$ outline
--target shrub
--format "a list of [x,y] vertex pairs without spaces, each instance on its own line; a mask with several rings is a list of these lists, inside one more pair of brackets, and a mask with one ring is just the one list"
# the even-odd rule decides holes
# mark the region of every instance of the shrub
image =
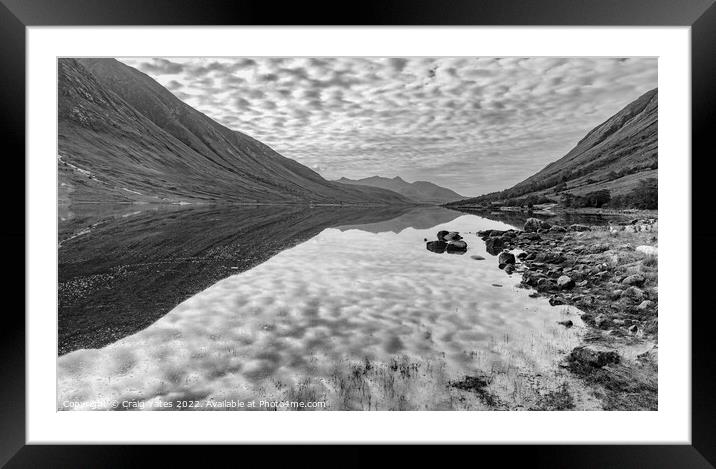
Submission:
[[641,180],[636,188],[632,189],[628,194],[618,196],[612,199],[609,204],[611,207],[620,208],[658,209],[658,183],[656,178],[649,178],[649,179]]
[[607,204],[611,200],[610,191],[605,189],[591,192],[583,196],[576,196],[569,193],[563,194],[560,200],[561,205],[565,207],[581,208],[584,207],[592,207],[599,208]]
[[575,196],[573,194],[569,193],[564,193],[566,194],[562,194],[560,201],[561,205],[567,208],[573,207],[574,205]]
[[658,208],[658,182],[656,178],[648,178],[650,179],[641,180],[638,187],[634,189],[630,192],[634,207],[644,209],[654,209]]
[[609,190],[603,189],[602,190],[594,191],[589,193],[584,196],[585,202],[584,201],[586,207],[593,207],[597,208],[601,207],[609,202],[611,198]]
[[658,260],[657,256],[651,255],[649,255],[642,260],[642,264],[647,267],[656,267],[658,264]]

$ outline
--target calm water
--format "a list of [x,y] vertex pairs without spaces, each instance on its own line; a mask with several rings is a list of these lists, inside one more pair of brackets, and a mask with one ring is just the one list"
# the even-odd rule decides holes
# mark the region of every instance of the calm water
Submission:
[[[576,310],[566,306],[550,307],[545,299],[528,297],[529,291],[518,287],[520,274],[506,275],[475,234],[478,230],[511,228],[509,224],[438,208],[431,208],[381,214],[317,208],[303,220],[295,211],[272,213],[279,218],[290,215],[304,223],[303,234],[247,270],[231,275],[232,251],[221,246],[259,245],[281,235],[275,229],[241,235],[237,243],[220,212],[204,213],[183,212],[186,220],[203,219],[202,231],[213,249],[229,257],[221,280],[212,282],[148,324],[98,349],[79,348],[58,358],[58,408],[68,408],[67,400],[76,408],[110,408],[111,399],[148,407],[167,400],[188,400],[203,408],[209,403],[275,400],[326,402],[329,410],[352,409],[438,410],[459,409],[524,409],[549,408],[558,397],[568,396],[580,410],[596,407],[586,391],[558,363],[577,344],[583,329]],[[460,231],[469,247],[465,254],[437,254],[426,250],[424,239],[434,240],[438,230]],[[61,247],[71,252],[83,245],[82,234]],[[274,219],[263,208],[247,219]],[[568,330],[556,322],[570,318],[576,325]],[[141,224],[150,232],[153,214]],[[137,284],[116,283],[109,291]],[[98,298],[105,303],[128,295]],[[210,217],[223,228],[212,231]],[[169,290],[172,276],[161,274]],[[91,305],[92,291],[83,296]],[[221,232],[221,242],[209,233]],[[73,265],[67,252],[64,265]],[[116,265],[132,265],[121,258]],[[74,303],[66,303],[69,317]],[[125,248],[111,252],[128,253]]]

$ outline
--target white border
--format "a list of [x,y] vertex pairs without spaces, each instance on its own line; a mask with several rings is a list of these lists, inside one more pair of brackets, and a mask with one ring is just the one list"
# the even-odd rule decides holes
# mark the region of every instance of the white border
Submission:
[[[218,443],[274,441],[297,442],[318,441],[540,443],[690,443],[690,211],[690,28],[529,28],[523,27],[297,28],[172,28],[164,27],[100,28],[32,27],[27,29],[27,291],[27,443],[171,442],[214,442]],[[659,56],[660,261],[659,410],[655,412],[300,412],[56,412],[55,380],[56,352],[56,56],[290,56]]]

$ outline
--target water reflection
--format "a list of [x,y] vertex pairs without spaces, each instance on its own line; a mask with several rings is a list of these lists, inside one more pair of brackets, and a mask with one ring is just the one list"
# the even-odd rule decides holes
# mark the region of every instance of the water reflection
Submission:
[[407,228],[422,229],[429,229],[438,225],[447,223],[461,216],[460,212],[439,207],[420,207],[410,209],[399,215],[387,220],[373,223],[359,223],[355,224],[338,226],[341,231],[356,229],[373,233],[379,233],[386,232],[399,233]]
[[358,208],[315,208],[282,206],[224,207],[193,207],[142,205],[86,205],[59,208],[59,266],[58,317],[59,353],[63,354],[79,348],[100,347],[145,328],[183,301],[221,279],[257,265],[281,251],[306,240],[328,227],[353,222],[373,223],[399,216],[410,209],[398,207]]
[[538,218],[549,222],[553,224],[568,225],[577,223],[591,225],[607,225],[611,223],[622,221],[626,218],[628,219],[630,215],[618,214],[594,213],[575,213],[561,212],[549,215],[544,213],[534,212],[534,213],[518,211],[479,209],[481,210],[463,209],[463,213],[472,213],[481,217],[509,224],[521,229],[528,218]]
[[[235,265],[234,248],[243,245],[267,246],[272,239],[278,251],[289,242],[305,241],[244,272],[227,277],[185,301],[145,329],[99,350],[77,350],[58,359],[58,403],[68,399],[88,407],[104,408],[107,398],[148,403],[169,399],[195,399],[203,403],[226,400],[243,401],[269,399],[324,400],[334,409],[462,409],[539,407],[546,392],[568,385],[581,409],[589,408],[587,393],[558,367],[559,358],[578,342],[582,327],[577,315],[570,307],[551,308],[545,300],[529,298],[528,291],[517,288],[519,276],[507,276],[487,253],[475,232],[486,229],[507,229],[512,226],[471,215],[426,212],[425,217],[444,216],[446,220],[428,228],[403,227],[403,221],[385,230],[367,217],[363,226],[340,209],[307,213],[262,211],[251,232],[235,230],[246,224],[235,218],[231,224],[212,211],[191,214],[181,227],[194,226],[201,234],[167,248],[164,240],[186,239],[170,228],[148,245],[135,246],[139,240],[126,240],[123,249],[182,253],[187,245],[204,254],[197,263],[227,257],[226,266]],[[459,231],[468,244],[465,256],[436,255],[425,249],[425,239],[434,239],[439,230]],[[489,384],[489,391],[469,392],[451,384],[466,377],[485,376],[461,382]],[[183,265],[164,281],[180,280],[192,262]],[[556,321],[571,318],[576,326],[567,330]],[[315,216],[323,220],[324,226],[317,225]],[[179,214],[166,215],[175,221]]]

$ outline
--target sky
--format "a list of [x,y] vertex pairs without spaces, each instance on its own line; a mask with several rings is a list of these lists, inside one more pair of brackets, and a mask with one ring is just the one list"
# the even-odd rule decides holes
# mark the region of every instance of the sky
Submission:
[[228,127],[254,137],[283,155],[312,168],[327,179],[399,176],[408,181],[428,180],[470,197],[510,187],[566,154],[585,134],[645,92],[657,86],[657,58],[464,57],[346,58],[129,58],[120,60],[151,76],[186,103]]

